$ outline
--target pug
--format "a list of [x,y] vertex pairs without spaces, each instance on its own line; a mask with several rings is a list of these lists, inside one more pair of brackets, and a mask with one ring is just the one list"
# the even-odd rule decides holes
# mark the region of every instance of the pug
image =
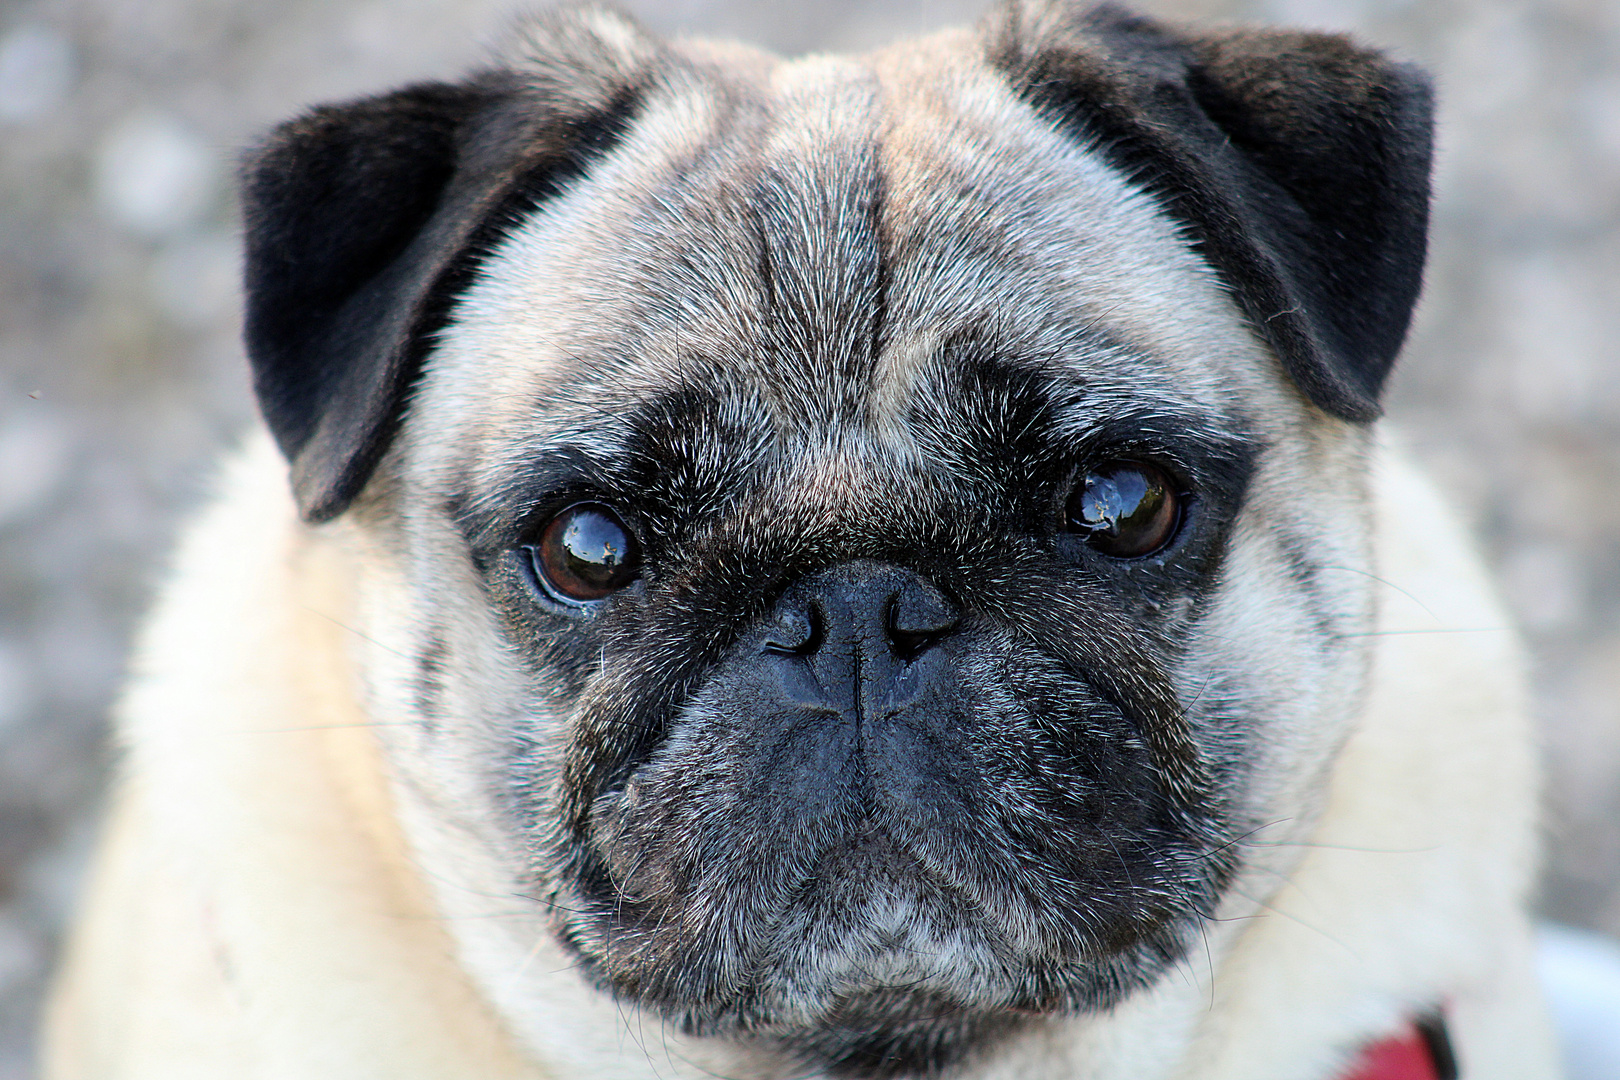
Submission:
[[1374,423],[1421,284],[1429,194],[1431,89],[1422,72],[1333,34],[1187,28],[1060,0],[1010,0],[980,23],[856,58],[779,59],[733,43],[657,40],[623,16],[587,6],[535,17],[487,71],[311,111],[275,130],[244,163],[246,342],[266,427],[224,471],[218,499],[190,532],[141,646],[118,728],[126,756],[88,896],[50,1012],[47,1077],[504,1078],[1232,1078],[1550,1077],[1556,1073],[1528,962],[1535,779],[1515,641],[1454,519]]

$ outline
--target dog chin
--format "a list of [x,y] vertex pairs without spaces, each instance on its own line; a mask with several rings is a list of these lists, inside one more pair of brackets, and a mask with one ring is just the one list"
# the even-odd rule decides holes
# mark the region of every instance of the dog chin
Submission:
[[935,1075],[990,1049],[1013,1035],[1053,1018],[1106,1009],[1154,979],[1169,962],[1166,949],[1137,948],[1055,973],[1013,955],[984,928],[941,924],[919,913],[916,902],[873,903],[866,932],[834,940],[839,931],[811,932],[804,917],[788,920],[774,936],[785,948],[732,997],[711,1002],[706,1008],[677,1010],[670,1018],[688,1034],[764,1044],[797,1059],[816,1075],[876,1079]]
[[798,1059],[809,1072],[854,1080],[872,1080],[935,1075],[979,1054],[1041,1020],[1039,1014],[1016,1010],[970,1009],[951,999],[941,998],[905,987],[872,988],[835,998],[823,1018],[816,1024],[776,1030],[727,1033],[763,1042]]
[[[930,1075],[1050,1017],[1107,1009],[1152,980],[1183,955],[1195,915],[1184,912],[1098,932],[1082,951],[1010,932],[954,890],[933,881],[912,857],[882,835],[867,835],[840,845],[817,859],[815,876],[778,905],[729,901],[731,934],[726,948],[711,948],[712,938],[700,938],[670,952],[658,948],[670,939],[642,933],[635,924],[650,918],[663,927],[700,921],[701,899],[648,912],[622,900],[614,923],[598,922],[583,957],[611,993],[655,1008],[688,1034],[767,1044],[828,1075],[871,1078]],[[578,923],[565,940],[582,945]]]

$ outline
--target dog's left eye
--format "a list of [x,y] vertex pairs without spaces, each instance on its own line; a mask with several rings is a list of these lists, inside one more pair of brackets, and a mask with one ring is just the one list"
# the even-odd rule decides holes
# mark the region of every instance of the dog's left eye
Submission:
[[1182,501],[1169,477],[1159,468],[1140,461],[1114,460],[1084,473],[1068,500],[1066,511],[1068,529],[1081,534],[1088,544],[1105,555],[1117,558],[1138,558],[1155,553],[1168,545],[1178,533],[1183,514]]
[[567,506],[546,525],[538,544],[526,549],[539,582],[552,597],[568,603],[583,604],[603,599],[631,583],[640,570],[639,546],[631,532],[613,510],[602,503],[582,502]]

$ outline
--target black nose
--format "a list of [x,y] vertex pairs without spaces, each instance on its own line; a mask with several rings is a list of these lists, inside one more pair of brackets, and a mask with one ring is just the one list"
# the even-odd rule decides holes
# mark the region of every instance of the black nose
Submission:
[[811,655],[828,643],[855,642],[872,648],[884,643],[901,659],[909,660],[956,627],[960,619],[959,609],[935,585],[915,572],[863,559],[834,568],[795,585],[782,597],[763,645],[768,650],[784,654]]
[[859,717],[891,711],[914,697],[920,683],[912,669],[929,649],[952,632],[960,622],[960,609],[932,582],[912,570],[869,560],[858,560],[831,568],[794,584],[781,598],[761,645],[763,652],[780,656],[783,685],[795,701]]

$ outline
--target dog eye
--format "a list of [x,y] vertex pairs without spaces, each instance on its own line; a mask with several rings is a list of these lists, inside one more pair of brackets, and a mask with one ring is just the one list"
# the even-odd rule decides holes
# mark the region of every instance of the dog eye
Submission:
[[1067,528],[1080,534],[1092,548],[1114,558],[1135,558],[1153,554],[1168,545],[1178,532],[1182,517],[1182,501],[1169,477],[1162,470],[1142,462],[1116,459],[1085,473],[1069,498],[1066,510]]
[[582,502],[567,506],[547,524],[537,545],[526,548],[540,583],[555,599],[578,604],[601,600],[626,586],[636,577],[640,567],[638,546],[632,534],[614,511],[602,503]]

